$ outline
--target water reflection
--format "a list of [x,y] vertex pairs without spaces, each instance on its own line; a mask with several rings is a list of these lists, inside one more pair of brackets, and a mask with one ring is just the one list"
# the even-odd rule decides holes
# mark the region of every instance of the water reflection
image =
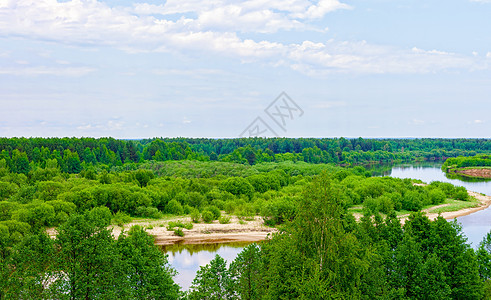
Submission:
[[221,243],[205,244],[178,244],[161,246],[161,249],[168,254],[169,263],[178,271],[178,275],[173,279],[181,286],[183,290],[188,290],[199,268],[207,264],[218,254],[226,260],[229,265],[236,257],[249,242],[234,242],[236,243],[219,244]]

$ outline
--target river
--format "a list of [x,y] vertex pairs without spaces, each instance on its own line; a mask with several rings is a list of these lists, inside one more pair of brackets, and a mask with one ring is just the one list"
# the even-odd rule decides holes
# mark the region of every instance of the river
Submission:
[[[235,244],[180,245],[168,246],[163,248],[169,255],[169,262],[179,273],[174,279],[184,290],[188,290],[200,266],[208,264],[217,254],[221,256],[229,263],[234,260],[237,254],[241,252],[245,244]],[[491,181],[460,179],[450,179],[440,170],[442,162],[422,163],[416,163],[393,165],[385,165],[372,167],[371,169],[376,176],[390,176],[398,178],[410,178],[419,179],[428,183],[432,181],[436,181],[449,182],[455,185],[462,186],[469,190],[490,195],[491,195]],[[469,242],[476,249],[483,237],[491,230],[491,206],[490,208],[465,216],[456,219],[462,226],[462,230]]]
[[[482,193],[487,195],[491,195],[491,181],[487,180],[470,179],[463,177],[456,179],[448,178],[445,173],[441,171],[442,162],[426,163],[413,163],[409,164],[393,165],[390,170],[382,171],[382,176],[390,176],[398,178],[410,178],[419,179],[427,183],[434,181],[448,182],[458,186],[463,186],[468,190]],[[491,207],[472,214],[457,218],[457,220],[462,226],[462,230],[472,247],[477,248],[482,239],[491,229]]]

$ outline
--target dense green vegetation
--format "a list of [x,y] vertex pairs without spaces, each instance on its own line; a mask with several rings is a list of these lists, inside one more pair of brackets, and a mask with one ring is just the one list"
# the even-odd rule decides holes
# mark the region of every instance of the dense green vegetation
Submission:
[[[438,297],[479,299],[488,280],[489,248],[484,247],[476,254],[465,243],[456,224],[440,220],[431,222],[419,214],[413,215],[402,229],[394,213],[418,212],[424,207],[454,200],[469,201],[467,190],[447,183],[435,182],[425,186],[406,179],[372,177],[364,167],[348,165],[371,161],[429,159],[490,152],[491,140],[456,140],[420,139],[409,140],[317,139],[161,139],[134,141],[109,139],[71,138],[58,139],[0,139],[0,299],[23,298],[69,298],[175,299],[183,296],[173,281],[174,272],[167,263],[167,258],[153,246],[153,239],[141,228],[135,227],[115,240],[107,228],[110,223],[122,225],[134,218],[161,218],[166,215],[189,215],[193,222],[210,222],[229,223],[231,213],[245,219],[260,215],[267,225],[281,227],[281,233],[262,245],[248,247],[228,269],[220,257],[199,273],[188,296],[192,299],[256,298],[428,298],[427,282],[438,285],[441,292]],[[182,228],[192,228],[192,223],[169,222],[166,227],[177,235],[184,235]],[[366,216],[357,224],[348,209],[357,209]],[[45,232],[49,227],[57,227],[58,236],[50,238]],[[465,258],[468,264],[450,259]],[[405,256],[414,258],[410,262],[403,260]]]
[[442,170],[446,172],[455,171],[456,169],[463,168],[489,167],[491,167],[491,156],[487,155],[478,155],[471,157],[465,157],[461,156],[447,159],[442,166]]
[[251,165],[264,162],[301,161],[316,163],[356,164],[381,161],[427,159],[440,159],[462,155],[468,156],[491,152],[491,140],[483,139],[365,139],[325,138],[321,139],[309,138],[289,139],[285,138],[213,139],[190,139],[186,138],[134,140],[118,140],[111,138],[0,138],[0,160],[5,159],[5,163],[13,172],[26,174],[37,167],[43,168],[56,162],[64,173],[78,173],[84,170],[89,170],[96,165],[109,171],[112,167],[124,165],[128,168],[136,168],[132,165],[148,161],[170,161],[183,160],[220,161]]
[[222,258],[218,256],[198,272],[189,293],[189,299],[409,299],[480,299],[489,297],[489,286],[491,255],[491,238],[489,234],[477,252],[468,246],[457,223],[447,221],[440,217],[433,222],[420,213],[413,213],[403,227],[392,212],[384,219],[378,214],[366,214],[358,224],[344,207],[343,190],[338,186],[339,178],[324,174],[315,179],[304,192],[298,203],[298,211],[293,221],[281,227],[282,231],[258,246],[254,244],[245,248],[228,268]]

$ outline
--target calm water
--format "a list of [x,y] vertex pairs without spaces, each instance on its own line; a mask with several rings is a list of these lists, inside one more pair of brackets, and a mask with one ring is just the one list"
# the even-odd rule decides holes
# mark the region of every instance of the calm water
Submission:
[[[181,245],[168,246],[163,248],[169,255],[169,262],[179,273],[174,279],[184,290],[188,290],[199,268],[209,263],[217,254],[223,257],[228,263],[232,262],[247,244],[241,243],[236,243],[232,244]],[[440,170],[442,162],[436,163],[415,163],[400,165],[393,165],[377,166],[371,169],[379,176],[390,176],[400,178],[410,178],[419,179],[428,183],[435,181],[449,182],[455,185],[463,186],[470,190],[486,194],[491,196],[491,181],[470,181],[464,178],[458,179],[450,179]],[[479,243],[487,232],[491,231],[491,208],[489,208],[470,215],[461,217],[457,219],[462,226],[464,234],[468,237],[468,241],[473,247],[477,247]]]
[[[391,170],[386,170],[380,175],[401,178],[410,178],[419,179],[427,183],[434,181],[448,182],[458,186],[464,186],[466,189],[488,195],[491,195],[491,181],[479,180],[472,180],[462,177],[459,179],[448,178],[445,173],[441,171],[441,163],[412,163],[412,164],[392,166]],[[465,216],[457,218],[457,220],[462,226],[463,232],[467,237],[470,244],[476,249],[482,239],[491,229],[491,206],[490,208]]]
[[230,243],[226,244],[209,244],[187,245],[182,245],[162,246],[162,248],[169,256],[168,258],[171,265],[180,273],[173,279],[181,286],[183,290],[188,290],[200,267],[209,263],[217,254],[226,260],[228,264],[233,261],[236,257],[248,243]]

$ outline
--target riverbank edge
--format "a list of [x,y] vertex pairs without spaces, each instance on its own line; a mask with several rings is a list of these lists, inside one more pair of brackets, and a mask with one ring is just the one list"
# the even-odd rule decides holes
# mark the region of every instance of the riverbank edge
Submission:
[[[464,216],[483,210],[487,208],[491,205],[491,196],[484,195],[477,192],[472,191],[468,191],[469,196],[476,198],[480,203],[478,207],[465,208],[460,210],[448,212],[436,213],[426,213],[426,216],[431,220],[433,220],[440,216],[447,220],[451,220],[460,217]],[[404,224],[407,219],[408,219],[408,215],[403,215],[405,216],[400,216],[401,224]],[[431,207],[426,210],[430,211],[436,207]]]
[[471,168],[467,167],[469,168],[465,168],[451,169],[447,170],[447,173],[455,174],[466,177],[470,178],[481,179],[491,179],[491,168],[487,167]]
[[[114,225],[110,226],[113,235],[116,239],[123,231],[129,230],[133,225],[138,225],[146,229],[147,232],[155,238],[155,245],[163,246],[177,244],[207,244],[222,243],[249,242],[251,243],[266,240],[269,236],[278,231],[276,228],[265,226],[261,217],[257,215],[253,220],[247,221],[241,220],[235,216],[231,216],[231,220],[229,224],[220,224],[217,220],[210,224],[204,223],[194,223],[192,230],[183,229],[184,237],[175,236],[173,231],[167,231],[167,225],[169,221],[174,221],[191,222],[191,218],[186,216],[182,216],[166,220],[144,220],[136,221],[126,224],[122,227]],[[478,206],[455,211],[436,213],[428,213],[436,207],[436,206],[427,209],[423,211],[430,220],[435,220],[439,215],[448,220],[471,214],[487,208],[491,205],[491,196],[487,196],[473,191],[468,191],[469,196],[476,198],[479,202]],[[403,215],[398,217],[403,225],[408,218],[409,215]],[[56,234],[56,229],[52,228],[47,231],[53,238]],[[354,213],[355,218],[359,219],[362,214]]]

